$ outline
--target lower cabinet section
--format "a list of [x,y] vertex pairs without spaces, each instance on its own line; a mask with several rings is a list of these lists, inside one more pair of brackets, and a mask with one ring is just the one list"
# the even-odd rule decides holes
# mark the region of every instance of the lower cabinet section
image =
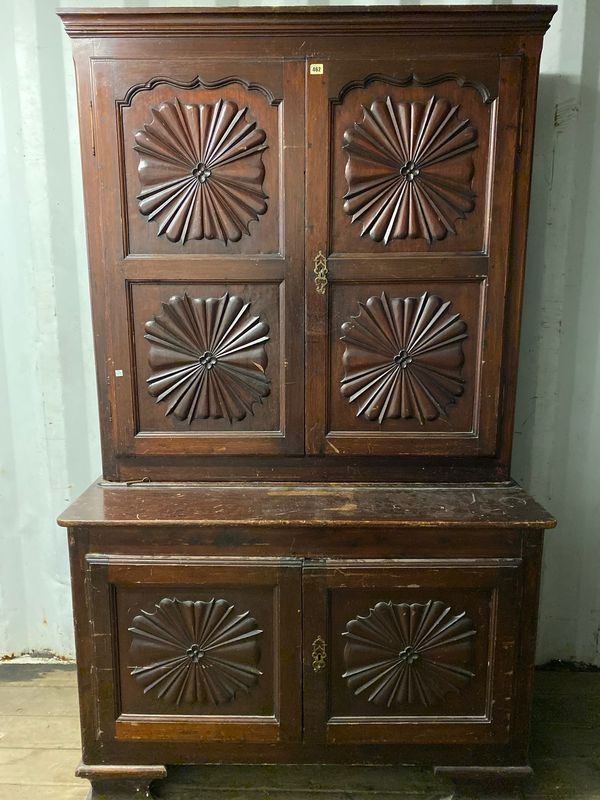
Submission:
[[555,523],[519,487],[274,485],[181,485],[138,487],[92,486],[60,521],[68,527],[77,654],[83,759],[77,773],[92,782],[91,800],[120,800],[148,795],[150,783],[163,777],[171,764],[340,764],[429,766],[459,785],[476,782],[498,785],[530,776],[528,746],[538,602],[544,529]]
[[193,744],[300,745],[334,747],[365,745],[506,745],[511,738],[521,607],[522,562],[519,558],[487,559],[370,560],[98,554],[85,554],[86,592],[92,647],[90,654],[96,738],[115,743],[156,742]]

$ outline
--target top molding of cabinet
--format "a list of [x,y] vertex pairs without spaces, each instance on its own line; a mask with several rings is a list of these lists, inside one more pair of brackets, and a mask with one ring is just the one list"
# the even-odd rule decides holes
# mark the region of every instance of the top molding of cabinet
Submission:
[[416,35],[445,33],[482,35],[503,33],[544,34],[556,10],[557,5],[489,5],[485,6],[372,6],[306,7],[138,8],[104,8],[62,9],[57,11],[70,38],[93,37],[148,37],[208,35],[228,38],[235,36],[317,34],[355,37],[357,32],[381,35]]

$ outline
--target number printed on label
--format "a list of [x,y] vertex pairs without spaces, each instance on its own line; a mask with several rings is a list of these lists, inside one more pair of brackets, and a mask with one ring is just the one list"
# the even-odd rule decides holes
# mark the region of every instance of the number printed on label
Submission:
[[312,75],[320,75],[324,74],[324,71],[323,64],[313,63],[314,64],[310,64],[309,73]]

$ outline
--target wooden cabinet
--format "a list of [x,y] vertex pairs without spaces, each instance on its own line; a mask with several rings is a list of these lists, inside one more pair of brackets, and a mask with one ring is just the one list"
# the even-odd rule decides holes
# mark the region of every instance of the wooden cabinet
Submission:
[[93,780],[93,798],[135,795],[171,763],[224,762],[430,763],[461,777],[525,777],[542,531],[555,522],[509,479],[537,79],[542,40],[555,8],[550,6],[461,7],[84,9],[59,12],[74,44],[103,454],[103,480],[62,516],[70,537],[85,762],[78,773]]
[[84,582],[93,601],[88,610],[94,632],[93,662],[98,670],[98,692],[105,700],[97,721],[104,735],[123,742],[243,742],[250,744],[287,742],[329,745],[439,743],[506,743],[509,739],[518,618],[514,612],[522,591],[522,558],[366,560],[207,557],[201,556],[85,553]]

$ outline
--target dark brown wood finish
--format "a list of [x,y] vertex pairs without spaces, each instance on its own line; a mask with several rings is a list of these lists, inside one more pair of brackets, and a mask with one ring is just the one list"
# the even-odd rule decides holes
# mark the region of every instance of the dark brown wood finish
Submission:
[[408,529],[445,527],[478,529],[553,528],[557,522],[538,504],[514,481],[503,484],[407,484],[382,485],[242,483],[192,484],[143,483],[136,485],[118,484],[100,481],[87,489],[59,518],[59,524],[68,527],[146,527],[159,525],[170,527],[247,527],[250,520],[253,528],[349,528]]
[[409,60],[327,62],[315,116],[330,119],[330,137],[321,137],[323,152],[314,162],[322,164],[330,153],[330,191],[313,214],[328,208],[329,220],[323,223],[323,248],[328,255],[329,299],[326,307],[307,291],[307,303],[319,302],[316,362],[329,363],[327,385],[310,408],[308,450],[331,454],[495,454],[500,393],[501,344],[513,186],[511,164],[515,163],[518,132],[522,57],[471,60],[416,54]]
[[230,62],[195,58],[166,60],[160,46],[142,60],[92,59],[91,69],[94,140],[91,158],[103,177],[96,198],[103,223],[103,253],[97,263],[102,283],[107,354],[106,388],[111,409],[106,447],[117,456],[192,454],[267,454],[302,452],[302,229],[296,223],[303,213],[302,187],[293,177],[303,170],[303,69],[296,63],[245,61],[243,76],[232,75]]
[[[507,479],[509,471],[524,253],[524,235],[532,146],[533,102],[541,41],[552,7],[339,9],[330,15],[320,9],[236,10],[60,11],[74,45],[78,79],[105,475],[109,479],[212,480],[218,474],[245,479],[300,480],[305,469],[325,480],[420,480],[425,467],[439,480]],[[383,315],[404,311],[409,322],[376,329],[374,350],[366,351],[360,303]],[[233,318],[238,304],[250,304],[236,324],[219,326],[218,301],[228,292]],[[316,291],[314,265],[319,252],[326,260],[328,284],[321,295]],[[360,19],[361,32],[348,59],[347,39]],[[368,174],[384,181],[374,204]],[[418,145],[415,133],[425,115],[431,120]],[[389,138],[372,144],[373,124]],[[185,331],[186,315],[205,332]],[[241,351],[233,345],[250,324]],[[365,135],[376,150],[364,158]],[[403,456],[379,465],[374,457]],[[414,145],[402,144],[412,126]],[[306,399],[303,403],[303,363],[306,371]],[[415,304],[428,292],[426,309]],[[307,295],[303,320],[302,282]]]
[[[121,487],[94,485],[60,520],[69,528],[84,742],[84,761],[88,764],[188,763],[192,761],[331,762],[395,763],[402,760],[442,765],[525,766],[535,634],[538,558],[543,529],[555,523],[516,486],[415,487],[275,486],[169,486]],[[174,631],[186,614],[173,616],[173,604],[205,604],[213,598],[234,606],[230,620],[247,611],[262,633],[249,638],[260,640],[259,677],[223,705],[198,704],[194,692],[177,701],[181,680],[161,700],[155,696],[164,682],[141,694],[137,669],[155,666],[165,652],[133,647],[133,628],[143,632],[152,614],[157,615],[159,637]],[[469,671],[440,698],[426,694],[430,705],[406,703],[400,693],[392,710],[356,695],[343,676],[353,662],[345,657],[345,633],[352,622],[381,611],[381,603],[429,620],[427,637],[418,656]],[[452,648],[453,634],[434,641],[441,616],[459,636],[466,633],[467,650]],[[315,642],[321,636],[325,646],[325,668],[314,672]],[[230,646],[227,662],[248,664],[249,658]],[[175,644],[174,659],[196,643],[186,639]],[[260,525],[255,524],[258,505],[266,510]],[[382,632],[380,619],[367,629]],[[476,507],[483,507],[485,520],[477,519]],[[304,662],[304,680],[297,671]],[[272,715],[273,700],[280,710]]]
[[129,741],[161,739],[192,742],[202,740],[222,742],[272,743],[299,739],[301,683],[300,666],[300,561],[289,559],[253,559],[250,564],[239,559],[176,557],[130,556],[88,554],[86,558],[89,587],[95,598],[93,613],[96,639],[111,651],[95,650],[94,663],[117,663],[116,670],[99,673],[97,691],[109,699],[107,716],[101,712],[97,723],[117,740]]
[[[433,744],[507,742],[511,713],[512,672],[515,666],[514,608],[518,595],[521,559],[437,560],[390,560],[354,562],[331,560],[305,569],[305,588],[311,600],[305,613],[305,691],[312,701],[305,719],[305,730],[312,740],[333,744]],[[330,647],[325,678],[311,668],[310,643],[321,631]]]
[[539,55],[554,6],[507,6],[60,10],[76,64],[104,477],[88,489],[58,520],[68,527],[84,756],[77,773],[91,781],[93,798],[137,797],[173,763],[428,763],[459,783],[496,783],[527,777],[529,724],[543,533],[556,521],[509,478]]

